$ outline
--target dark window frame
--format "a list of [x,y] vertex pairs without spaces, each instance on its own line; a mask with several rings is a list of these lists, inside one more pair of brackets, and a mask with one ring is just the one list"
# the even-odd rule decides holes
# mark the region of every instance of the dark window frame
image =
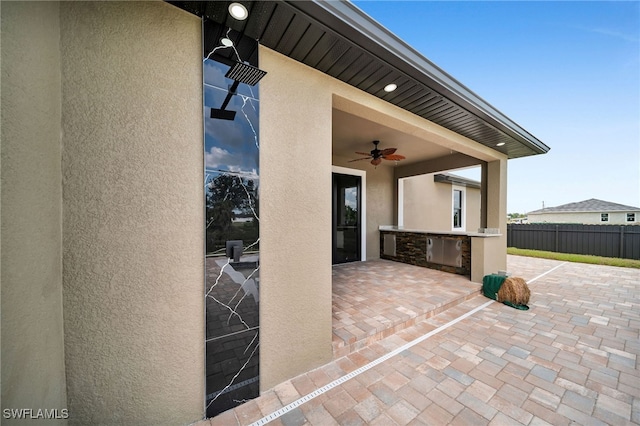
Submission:
[[460,229],[464,229],[464,190],[455,188],[453,188],[452,214],[453,230]]

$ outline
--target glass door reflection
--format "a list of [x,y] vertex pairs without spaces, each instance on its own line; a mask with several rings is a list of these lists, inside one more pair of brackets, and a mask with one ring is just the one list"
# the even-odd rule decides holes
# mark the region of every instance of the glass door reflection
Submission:
[[360,206],[361,177],[334,173],[333,176],[333,264],[343,263],[361,260],[361,204]]

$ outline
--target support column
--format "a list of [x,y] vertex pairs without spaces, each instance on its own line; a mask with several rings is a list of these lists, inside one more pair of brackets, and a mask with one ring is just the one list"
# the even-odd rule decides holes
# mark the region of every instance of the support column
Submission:
[[507,214],[506,202],[507,190],[507,158],[490,162],[482,165],[482,196],[481,219],[482,227],[497,229],[500,235],[489,238],[472,237],[472,274],[471,279],[475,282],[481,282],[484,275],[494,273],[500,270],[506,270],[506,254],[507,240],[506,236]]
[[507,158],[491,162],[486,164],[487,184],[486,198],[487,204],[486,212],[487,218],[487,228],[498,228],[506,237],[507,209],[506,205],[507,189]]

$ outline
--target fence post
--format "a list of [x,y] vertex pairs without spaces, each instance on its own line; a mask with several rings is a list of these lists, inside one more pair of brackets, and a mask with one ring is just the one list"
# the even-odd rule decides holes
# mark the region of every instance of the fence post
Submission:
[[556,224],[555,227],[555,252],[559,252],[559,225]]
[[619,258],[624,258],[624,233],[625,227],[626,226],[622,225],[620,227],[620,241],[619,254]]

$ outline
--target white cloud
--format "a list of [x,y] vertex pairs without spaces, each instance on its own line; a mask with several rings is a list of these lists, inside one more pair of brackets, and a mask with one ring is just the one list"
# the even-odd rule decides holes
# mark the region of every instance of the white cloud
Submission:
[[248,179],[259,180],[258,171],[254,168],[244,170],[242,166],[244,158],[241,153],[232,153],[224,149],[217,147],[213,147],[207,152],[205,152],[205,168],[208,170],[219,170],[239,175]]
[[593,27],[578,25],[572,25],[569,27],[579,30],[602,35],[615,38],[629,42],[638,43],[639,39],[637,35],[622,32],[618,30],[601,27]]
[[242,164],[242,156],[238,154],[233,154],[226,150],[218,147],[213,147],[207,152],[205,152],[205,167],[217,169],[218,168],[224,168],[233,167],[233,165]]
[[589,31],[600,34],[612,37],[621,39],[627,41],[637,43],[639,40],[637,36],[626,34],[622,32],[614,30],[610,30],[605,28],[594,28]]

